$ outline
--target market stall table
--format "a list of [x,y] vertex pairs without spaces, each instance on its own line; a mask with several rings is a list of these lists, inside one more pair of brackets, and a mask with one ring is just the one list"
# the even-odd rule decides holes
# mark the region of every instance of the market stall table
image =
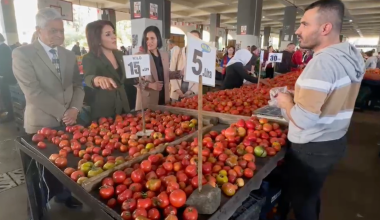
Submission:
[[36,148],[36,145],[32,143],[31,138],[26,136],[26,137],[19,138],[15,141],[17,146],[20,150],[20,154],[27,188],[30,212],[30,217],[34,220],[47,219],[47,210],[44,208],[46,203],[45,199],[47,198],[48,192],[45,193],[41,187],[45,184],[44,180],[41,175],[43,172],[49,172],[53,175],[69,190],[77,197],[88,206],[91,210],[95,212],[98,218],[103,220],[113,219],[108,213],[99,206],[100,201],[98,201],[89,194],[80,186],[66,175],[59,168],[49,161],[48,157],[53,151],[53,149],[45,149],[43,152]]

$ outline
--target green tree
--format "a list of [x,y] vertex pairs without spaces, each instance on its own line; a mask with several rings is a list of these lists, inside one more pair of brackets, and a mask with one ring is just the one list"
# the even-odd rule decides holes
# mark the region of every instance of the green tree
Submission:
[[132,42],[131,29],[131,21],[129,20],[121,20],[123,21],[118,21],[116,25],[117,34],[118,44],[120,46],[131,46]]

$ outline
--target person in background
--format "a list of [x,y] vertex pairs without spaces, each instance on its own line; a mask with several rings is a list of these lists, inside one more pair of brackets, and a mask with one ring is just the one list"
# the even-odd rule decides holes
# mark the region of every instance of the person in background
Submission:
[[[114,27],[111,21],[99,20],[87,24],[86,29],[86,36],[89,47],[89,53],[84,56],[82,60],[84,76],[84,79],[87,86],[93,89],[93,99],[90,104],[91,108],[91,116],[92,120],[97,120],[101,117],[114,117],[121,114],[130,112],[130,104],[124,85],[126,78],[123,59],[123,53],[117,49],[117,40]],[[133,88],[133,79],[129,79],[130,83]],[[129,95],[136,95],[133,92]]]
[[283,116],[288,119],[289,123],[288,139],[291,143],[286,152],[282,173],[284,177],[282,183],[283,187],[281,196],[283,201],[278,208],[278,212],[281,216],[281,220],[286,220],[290,205],[297,220],[318,220],[321,206],[320,194],[327,176],[345,154],[347,145],[347,133],[354,110],[356,100],[365,71],[365,66],[360,53],[354,46],[347,42],[341,43],[340,38],[343,22],[345,7],[341,0],[319,0],[306,7],[305,12],[300,22],[300,26],[295,33],[299,37],[300,47],[314,51],[314,56],[297,80],[295,87],[294,95],[287,93],[279,93],[277,97],[278,105],[282,110]]
[[266,78],[273,78],[274,76],[274,70],[272,62],[269,61],[269,53],[273,53],[273,51],[274,51],[272,46],[268,46],[267,49],[264,54],[264,60],[263,64],[265,68]]
[[304,65],[307,65],[313,57],[313,52],[310,50],[306,50],[303,62],[306,64]]
[[304,67],[303,58],[304,49],[300,49],[302,48],[299,49],[294,53],[292,58],[292,62],[296,68],[292,70],[301,69]]
[[255,69],[257,65],[257,60],[258,62],[260,54],[260,49],[258,48],[254,45],[251,46],[251,51],[252,55],[251,59],[247,64],[245,67],[245,68],[249,74],[253,74],[255,73]]
[[[172,61],[178,63],[178,65],[176,69],[174,65],[170,67],[170,71],[174,72],[179,70],[181,75],[181,79],[174,79],[170,80],[171,89],[170,94],[170,98],[173,100],[177,101],[185,97],[198,94],[198,85],[197,83],[189,82],[184,81],[183,79],[185,75],[186,71],[186,54],[187,50],[185,46],[184,48],[181,49],[180,56],[177,56],[177,61]],[[194,30],[190,32],[194,37],[199,38],[200,38],[200,32],[196,30]]]
[[225,52],[225,48],[221,48],[223,49],[220,51],[224,53]]
[[71,51],[74,52],[75,55],[77,56],[81,56],[81,52],[80,49],[79,42],[76,42],[76,43],[73,47]]
[[87,54],[87,49],[86,51],[85,47],[82,47],[81,54],[82,56],[86,54]]
[[368,57],[365,63],[365,68],[368,69],[376,69],[377,65],[378,58],[375,56],[373,56],[373,51],[368,51],[366,52],[365,53],[367,57]]
[[292,68],[293,68],[297,67],[292,63],[292,59],[295,48],[295,44],[294,43],[290,43],[286,46],[288,47],[282,52],[282,61],[276,65],[276,72],[284,74],[290,72]]
[[[13,52],[13,71],[19,85],[25,96],[26,104],[24,115],[24,126],[26,133],[31,136],[44,127],[55,128],[65,125],[72,125],[76,123],[78,118],[78,114],[83,105],[84,93],[76,57],[74,53],[60,46],[64,41],[64,26],[61,14],[52,8],[40,9],[36,16],[36,26],[38,37],[37,41],[29,45],[17,48]],[[49,188],[42,191],[49,192],[49,199],[55,196],[55,201],[59,203],[65,203],[67,207],[74,208],[83,206],[78,200],[71,196],[70,192],[45,168],[45,179]],[[48,195],[41,195],[44,197]]]
[[[173,40],[168,40],[168,46],[170,50],[169,56],[170,64],[171,68],[173,66],[171,65],[176,65],[176,61],[178,60],[178,56],[180,55],[181,48],[175,44]],[[175,62],[172,62],[172,58],[175,57],[173,60]]]
[[378,52],[377,59],[377,67],[376,68],[380,69],[380,52]]
[[222,74],[224,80],[225,75],[226,67],[231,58],[234,56],[235,52],[235,48],[234,46],[230,46],[227,48],[227,52],[224,55],[220,62],[220,65],[223,69]]
[[247,46],[247,50],[250,51],[251,51],[251,47],[249,46]]
[[120,50],[123,54],[123,55],[127,55],[127,51],[125,47],[123,45],[122,47],[121,45]]
[[144,108],[148,107],[149,104],[164,105],[170,103],[170,79],[174,79],[182,77],[178,72],[171,72],[169,68],[169,55],[164,51],[159,50],[163,45],[160,30],[155,26],[149,26],[143,31],[142,46],[143,52],[138,54],[149,54],[151,59],[150,60],[150,66],[151,76],[147,76],[141,77],[138,83],[137,87],[136,110],[140,110]]
[[[258,82],[258,78],[253,77],[247,73],[247,71],[244,67],[250,62],[252,55],[252,53],[247,50],[244,49],[236,51],[236,52],[234,56],[228,63],[226,69],[226,75],[222,85],[222,89],[230,89],[242,87],[244,80],[246,80],[252,83],[256,83]],[[264,83],[265,83],[265,80],[260,81]]]
[[1,100],[6,112],[7,112],[6,117],[2,118],[0,118],[0,123],[11,121],[13,118],[13,110],[11,96],[9,88],[9,86],[15,84],[16,80],[13,74],[12,67],[12,52],[10,47],[5,43],[5,39],[3,35],[1,33],[0,35],[0,75],[2,78],[0,81],[0,94]]

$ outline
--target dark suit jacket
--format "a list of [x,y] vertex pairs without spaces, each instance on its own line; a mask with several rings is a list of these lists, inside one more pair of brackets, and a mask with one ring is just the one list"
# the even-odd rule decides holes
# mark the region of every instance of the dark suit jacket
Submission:
[[24,115],[24,125],[26,132],[30,134],[35,133],[43,127],[57,127],[61,125],[62,117],[67,109],[74,107],[80,110],[83,104],[84,94],[82,83],[82,79],[80,75],[76,57],[74,53],[62,47],[57,47],[61,73],[60,76],[48,55],[39,41],[35,41],[33,44],[16,48],[12,53],[13,61],[13,72],[26,98],[26,107]]
[[[93,99],[91,103],[90,102],[92,119],[95,120],[101,117],[113,117],[117,114],[125,113],[130,111],[130,107],[124,86],[124,82],[126,77],[125,72],[122,52],[116,50],[113,52],[120,68],[122,68],[122,72],[121,77],[118,73],[113,67],[109,60],[102,53],[98,58],[94,53],[90,52],[83,56],[82,62],[83,66],[83,70],[85,77],[85,82],[87,87],[93,88]],[[93,86],[93,82],[94,78],[99,76],[108,77],[113,79],[117,83],[118,88],[114,90],[102,90],[101,88],[97,88]]]
[[17,81],[16,80],[13,74],[12,67],[12,54],[11,49],[9,46],[4,43],[0,45],[0,76],[4,77],[3,78],[3,82],[9,84],[13,84]]

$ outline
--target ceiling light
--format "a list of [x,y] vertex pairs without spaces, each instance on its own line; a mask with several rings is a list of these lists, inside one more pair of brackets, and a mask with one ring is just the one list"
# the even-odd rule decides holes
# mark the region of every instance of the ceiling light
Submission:
[[350,22],[352,22],[351,18],[349,21]]
[[262,18],[265,18],[265,16],[262,16]]

